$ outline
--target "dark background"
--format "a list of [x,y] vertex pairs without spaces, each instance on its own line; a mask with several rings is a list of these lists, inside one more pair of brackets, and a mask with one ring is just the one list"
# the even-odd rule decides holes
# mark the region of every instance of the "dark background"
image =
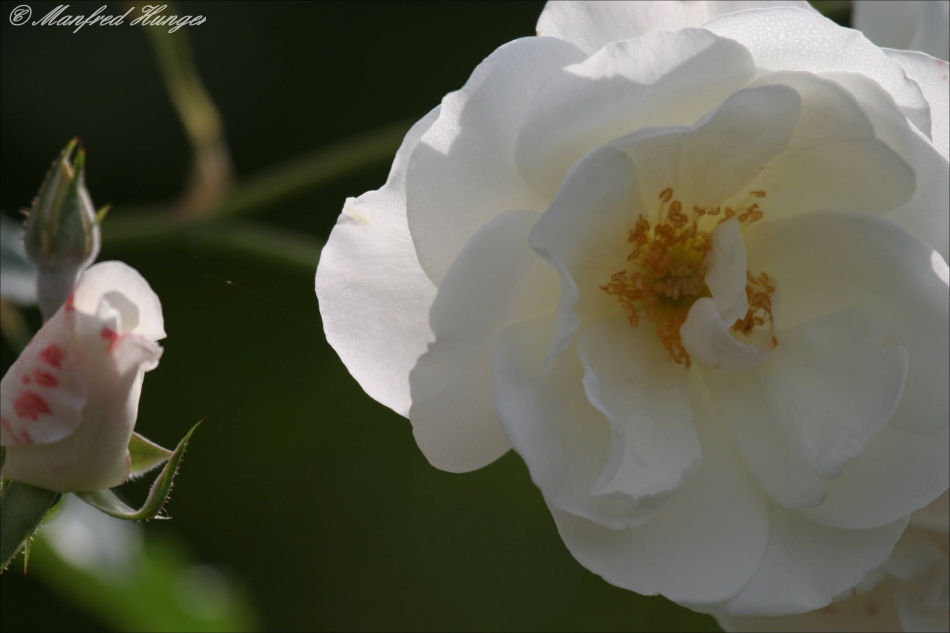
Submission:
[[[612,587],[573,561],[520,459],[513,452],[482,471],[456,476],[431,468],[415,446],[408,422],[365,395],[325,341],[313,288],[314,270],[202,247],[173,237],[129,246],[106,243],[99,259],[121,259],[141,271],[162,298],[168,334],[161,366],[146,378],[137,430],[169,447],[197,420],[205,417],[183,466],[169,508],[175,520],[146,525],[146,538],[178,541],[195,561],[223,566],[243,584],[261,628],[268,630],[442,629],[447,630],[716,630],[714,621],[656,598],[645,598]],[[185,28],[204,82],[222,114],[239,179],[315,149],[399,120],[420,118],[448,92],[461,87],[474,67],[501,43],[533,33],[542,2],[400,3],[180,2],[174,13],[206,15],[204,25]],[[70,138],[80,135],[88,153],[88,185],[96,204],[113,203],[112,217],[126,217],[138,205],[168,201],[181,193],[190,162],[188,143],[167,95],[147,36],[136,26],[82,28],[13,26],[6,17],[21,1],[0,3],[2,92],[0,100],[1,211],[11,215],[30,204],[50,163]],[[2,576],[2,630],[95,630],[118,627],[103,609],[92,609],[50,580],[39,558],[25,577],[16,566]],[[267,208],[256,218],[325,240],[346,198],[381,186],[389,167],[381,164]],[[68,13],[90,13],[103,2],[72,2]],[[57,6],[55,2],[29,2],[35,19]],[[3,346],[2,370],[13,361],[13,353]],[[125,5],[108,2],[109,13],[124,13]]]

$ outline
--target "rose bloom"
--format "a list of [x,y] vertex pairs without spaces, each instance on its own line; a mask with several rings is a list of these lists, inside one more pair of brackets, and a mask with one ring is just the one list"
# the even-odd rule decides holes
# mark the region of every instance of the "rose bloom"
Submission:
[[85,269],[68,301],[45,323],[0,382],[0,440],[6,450],[3,477],[59,492],[93,491],[121,485],[129,477],[131,462],[128,447],[136,420],[144,373],[156,367],[163,349],[155,342],[165,337],[161,304],[155,293],[137,271],[120,262],[104,262]]
[[523,458],[573,556],[608,582],[644,594],[661,594],[692,609],[726,615],[786,615],[821,609],[887,562],[911,515],[948,489],[948,147],[947,65],[923,54],[881,50],[856,31],[839,27],[802,3],[728,2],[548,3],[533,36],[501,46],[406,135],[384,188],[347,201],[321,258],[315,283],[328,340],[367,393],[410,419],[418,445],[433,466],[456,473],[484,467],[513,447]]

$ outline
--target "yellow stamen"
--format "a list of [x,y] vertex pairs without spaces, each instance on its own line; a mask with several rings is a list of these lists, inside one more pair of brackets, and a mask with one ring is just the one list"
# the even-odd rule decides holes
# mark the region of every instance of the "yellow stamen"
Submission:
[[[674,189],[666,188],[659,195],[658,220],[652,229],[649,221],[641,216],[628,234],[627,242],[631,245],[628,268],[614,273],[609,282],[599,288],[617,298],[632,326],[637,326],[642,319],[655,324],[657,334],[672,360],[688,367],[692,364],[678,333],[696,299],[711,296],[704,280],[706,273],[706,259],[711,246],[711,234],[716,225],[735,216],[743,226],[762,219],[763,213],[758,203],[749,204],[751,198],[765,198],[765,191],[751,191],[748,198],[736,209],[729,207],[702,208],[693,205],[691,215],[684,214],[682,203],[674,198]],[[764,272],[756,276],[747,271],[748,313],[731,327],[733,331],[748,336],[758,327],[772,323],[772,296],[776,288],[770,277]],[[778,341],[772,335],[772,348]],[[710,219],[720,215],[717,222]]]

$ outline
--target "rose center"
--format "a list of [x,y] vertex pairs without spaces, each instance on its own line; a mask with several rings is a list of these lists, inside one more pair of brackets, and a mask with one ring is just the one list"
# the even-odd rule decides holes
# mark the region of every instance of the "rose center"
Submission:
[[[694,205],[690,214],[684,213],[682,203],[674,198],[673,188],[666,188],[659,195],[660,203],[654,226],[642,215],[629,231],[627,242],[632,245],[625,269],[615,272],[601,290],[617,298],[632,327],[645,320],[655,325],[657,334],[672,360],[690,367],[690,357],[683,345],[679,332],[693,303],[699,298],[712,296],[705,282],[708,255],[712,245],[712,232],[718,224],[735,217],[742,226],[757,221],[764,216],[757,200],[766,197],[765,191],[754,191],[735,209],[728,207],[701,208]],[[772,325],[771,303],[775,288],[767,273],[755,275],[747,271],[748,313],[732,326],[732,331],[747,336],[760,326]],[[771,341],[773,348],[777,341],[773,335]]]

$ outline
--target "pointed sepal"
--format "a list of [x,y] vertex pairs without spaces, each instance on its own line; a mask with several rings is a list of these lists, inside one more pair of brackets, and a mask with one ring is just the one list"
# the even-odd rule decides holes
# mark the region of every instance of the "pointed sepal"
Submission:
[[5,570],[16,555],[28,542],[40,525],[43,519],[59,498],[61,494],[17,481],[10,481],[3,487],[3,493],[0,497],[0,570]]
[[168,497],[181,460],[193,433],[201,423],[200,421],[183,438],[156,479],[143,506],[137,510],[132,508],[119,499],[111,489],[87,492],[76,492],[76,496],[104,513],[119,519],[134,521],[170,518],[166,516],[160,516]]
[[160,446],[137,433],[133,433],[128,447],[131,463],[129,478],[136,478],[172,458],[173,452]]

